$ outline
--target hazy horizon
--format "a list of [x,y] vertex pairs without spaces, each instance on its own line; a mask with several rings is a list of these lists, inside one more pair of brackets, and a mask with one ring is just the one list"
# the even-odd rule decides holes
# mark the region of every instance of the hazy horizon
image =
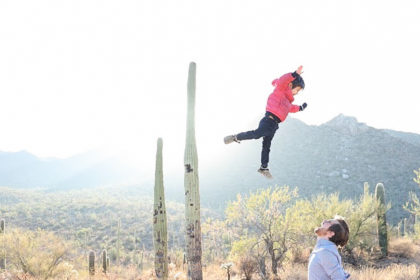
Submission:
[[[72,154],[64,156],[56,156],[52,155],[50,156],[46,156],[40,155],[31,151],[27,149],[9,150],[4,150],[0,149],[0,152],[7,152],[11,153],[20,152],[26,152],[35,156],[41,159],[68,159],[73,157],[82,156],[86,154],[95,154],[99,156],[106,157],[120,157],[122,158],[127,157],[126,153],[131,151],[118,151],[100,148],[94,148],[82,151]],[[356,118],[358,123],[363,123],[367,125],[376,129],[391,129],[385,127],[383,128],[375,127],[361,121],[355,116],[346,115],[340,112],[339,114],[319,124],[311,124],[299,119],[294,116],[290,116],[287,118],[293,118],[303,122],[308,125],[313,125],[318,126],[324,124],[341,115],[352,118]],[[154,141],[153,149],[151,149],[151,154],[155,155],[156,142],[159,137],[163,139],[164,147],[168,144],[171,149],[175,146],[170,143],[166,143],[165,139],[158,136]],[[196,135],[198,145],[199,153],[201,148],[207,148],[205,147],[201,147],[201,143],[206,142],[201,139],[200,135]],[[218,147],[218,151],[224,147],[226,147],[221,140],[213,144]],[[251,127],[259,121],[259,118],[255,118],[254,121],[249,122],[248,125]],[[411,131],[394,130],[400,132],[420,134],[420,133],[410,132]],[[181,150],[180,154],[184,152],[185,151]],[[142,152],[140,148],[138,152]]]

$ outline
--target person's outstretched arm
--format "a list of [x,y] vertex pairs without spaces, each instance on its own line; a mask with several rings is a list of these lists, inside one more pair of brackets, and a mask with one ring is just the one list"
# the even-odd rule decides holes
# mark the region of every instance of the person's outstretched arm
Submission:
[[296,112],[305,110],[306,106],[307,108],[307,104],[306,102],[301,105],[299,106],[297,105],[293,105],[293,103],[290,109],[289,112],[293,113],[297,113]]

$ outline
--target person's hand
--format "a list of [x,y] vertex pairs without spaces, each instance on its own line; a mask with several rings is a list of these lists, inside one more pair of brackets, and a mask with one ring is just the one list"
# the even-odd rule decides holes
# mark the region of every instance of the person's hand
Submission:
[[303,111],[307,106],[307,103],[306,102],[304,103],[300,106],[299,107],[299,111]]
[[303,66],[299,66],[297,70],[295,72],[300,75],[303,73],[302,68],[303,70]]

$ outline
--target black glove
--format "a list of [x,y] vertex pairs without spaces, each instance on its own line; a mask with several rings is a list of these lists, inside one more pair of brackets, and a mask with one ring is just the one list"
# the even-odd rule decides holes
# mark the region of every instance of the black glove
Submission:
[[307,106],[307,103],[306,102],[304,103],[300,106],[299,107],[299,111],[303,111]]

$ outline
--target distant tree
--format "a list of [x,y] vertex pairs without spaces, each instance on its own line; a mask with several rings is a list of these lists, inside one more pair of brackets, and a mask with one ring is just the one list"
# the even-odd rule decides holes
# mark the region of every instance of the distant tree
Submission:
[[[409,194],[410,200],[405,204],[404,209],[413,214],[417,216],[420,216],[420,201],[418,197],[415,192],[410,192]],[[412,171],[414,172],[416,176],[412,179],[419,185],[420,188],[420,168],[417,170]]]
[[271,272],[276,276],[278,268],[284,260],[289,249],[296,241],[290,229],[290,222],[287,218],[286,213],[287,208],[291,205],[292,200],[297,197],[297,189],[291,190],[286,186],[258,190],[248,196],[244,196],[238,195],[237,200],[229,204],[226,210],[227,219],[229,224],[239,230],[244,240],[251,243],[251,248],[262,247],[264,252],[258,251],[261,257],[266,253],[271,263]]

